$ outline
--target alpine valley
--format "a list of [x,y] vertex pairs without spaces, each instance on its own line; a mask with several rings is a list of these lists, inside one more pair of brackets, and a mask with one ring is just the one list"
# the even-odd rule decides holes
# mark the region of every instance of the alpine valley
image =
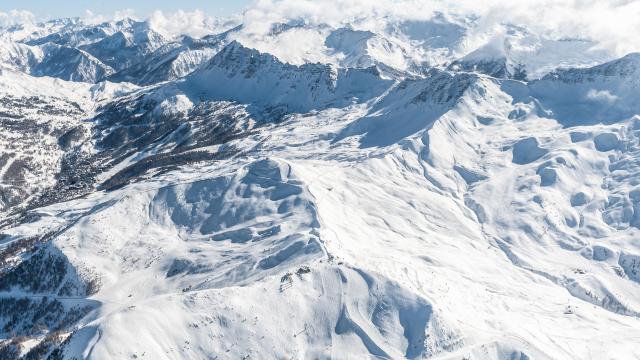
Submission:
[[0,359],[640,359],[640,53],[614,57],[593,40],[550,36],[516,24],[501,24],[501,35],[478,40],[479,17],[435,13],[428,20],[362,16],[340,25],[302,19],[271,23],[267,31],[256,35],[239,19],[225,22],[201,36],[163,33],[150,22],[128,18],[104,22],[65,18],[0,28]]

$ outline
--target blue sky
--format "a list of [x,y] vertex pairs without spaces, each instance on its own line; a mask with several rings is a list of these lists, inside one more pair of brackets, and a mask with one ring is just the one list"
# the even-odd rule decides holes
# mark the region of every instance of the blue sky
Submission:
[[144,17],[156,9],[168,12],[173,12],[179,9],[190,11],[199,9],[212,16],[225,16],[241,12],[244,8],[252,2],[251,0],[0,0],[0,12],[6,12],[12,10],[27,10],[35,14],[38,18],[83,16],[86,10],[91,10],[94,14],[111,15],[122,9],[134,9],[137,16]]

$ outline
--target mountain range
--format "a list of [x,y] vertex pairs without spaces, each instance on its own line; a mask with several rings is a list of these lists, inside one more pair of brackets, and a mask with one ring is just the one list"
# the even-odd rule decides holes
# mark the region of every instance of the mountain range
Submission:
[[613,56],[589,39],[554,38],[519,25],[504,24],[501,34],[474,44],[477,18],[438,14],[428,20],[381,19],[371,28],[365,18],[349,24],[322,24],[301,20],[273,24],[265,34],[252,33],[242,22],[200,37],[163,33],[148,21],[125,19],[96,24],[82,19],[61,19],[0,29],[0,359],[347,359],[351,358],[414,359],[640,359],[640,149],[640,54]]

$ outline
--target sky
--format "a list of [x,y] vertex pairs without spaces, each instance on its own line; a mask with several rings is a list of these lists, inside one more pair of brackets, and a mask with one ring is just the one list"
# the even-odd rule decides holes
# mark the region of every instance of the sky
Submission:
[[126,9],[132,9],[137,16],[144,18],[156,10],[160,10],[166,13],[170,13],[179,10],[189,11],[200,10],[209,16],[222,17],[241,13],[246,6],[253,2],[249,0],[124,0],[5,0],[0,0],[0,12],[7,12],[11,10],[25,10],[30,12],[40,19],[64,17],[84,16],[89,9],[93,14],[106,15],[111,15]]

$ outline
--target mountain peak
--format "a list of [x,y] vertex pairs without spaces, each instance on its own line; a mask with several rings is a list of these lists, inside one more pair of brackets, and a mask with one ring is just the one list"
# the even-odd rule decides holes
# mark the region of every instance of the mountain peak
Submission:
[[[199,70],[188,77],[187,81],[181,86],[185,89],[195,88],[208,97],[223,100],[231,100],[249,103],[268,105],[272,107],[283,106],[291,111],[299,112],[333,104],[343,104],[356,97],[361,101],[371,98],[391,82],[381,79],[379,73],[375,68],[363,69],[337,69],[331,66],[322,64],[307,64],[300,66],[283,63],[275,57],[244,46],[236,41],[232,41]],[[371,88],[354,92],[357,80],[370,84]],[[221,86],[211,86],[211,84],[221,84]]]

